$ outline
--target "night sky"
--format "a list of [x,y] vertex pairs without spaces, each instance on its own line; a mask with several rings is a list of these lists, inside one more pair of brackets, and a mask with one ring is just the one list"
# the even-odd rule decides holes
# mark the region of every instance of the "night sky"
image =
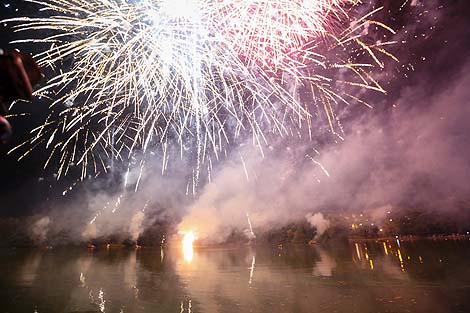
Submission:
[[[470,3],[466,0],[413,0],[407,1],[377,1],[377,6],[384,6],[386,14],[381,15],[385,23],[398,30],[396,38],[399,42],[393,49],[394,54],[400,59],[400,63],[389,66],[383,84],[389,95],[365,95],[374,105],[374,110],[368,110],[362,107],[345,109],[340,116],[345,127],[346,139],[345,143],[324,143],[325,161],[336,176],[324,185],[318,186],[318,193],[327,193],[335,188],[335,194],[324,198],[318,203],[322,207],[343,207],[349,203],[356,207],[378,206],[388,203],[395,204],[428,205],[423,199],[431,199],[442,208],[457,206],[470,207],[470,102],[470,65],[469,61],[470,41]],[[80,186],[64,199],[61,192],[73,182],[75,178],[66,178],[58,182],[54,178],[54,168],[43,170],[42,166],[47,155],[39,148],[24,160],[17,162],[18,152],[7,156],[7,151],[29,137],[27,133],[47,115],[47,101],[37,99],[30,103],[20,103],[13,108],[13,112],[29,112],[28,116],[10,119],[15,134],[10,144],[0,146],[0,212],[1,216],[24,215],[46,211],[58,201],[81,201],[83,190],[94,187]],[[0,18],[35,15],[36,11],[34,6],[19,0],[0,0]],[[30,45],[23,46],[9,45],[10,41],[18,38],[8,23],[1,23],[0,28],[0,47],[7,49],[18,47],[34,54],[38,48]],[[300,180],[293,180],[282,193],[298,184],[304,184]],[[307,193],[309,189],[301,187],[296,189]],[[379,184],[377,175],[384,179]],[[367,194],[375,194],[365,200]]]

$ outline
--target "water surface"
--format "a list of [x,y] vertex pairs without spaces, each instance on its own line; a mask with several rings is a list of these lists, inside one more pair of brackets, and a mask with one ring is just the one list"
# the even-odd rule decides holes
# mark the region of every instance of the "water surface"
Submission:
[[9,249],[0,250],[0,312],[176,312],[359,312],[421,312],[425,313],[470,312],[470,241],[427,241],[352,242],[348,245],[318,246],[242,246],[231,248],[206,249],[196,248],[193,255],[183,255],[179,248],[144,248],[137,250],[123,247],[99,248],[92,251],[82,248],[37,249],[33,250]]

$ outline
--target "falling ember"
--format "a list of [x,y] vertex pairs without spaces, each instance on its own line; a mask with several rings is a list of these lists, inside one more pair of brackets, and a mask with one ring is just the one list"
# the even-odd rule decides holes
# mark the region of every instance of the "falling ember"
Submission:
[[184,234],[184,237],[182,242],[183,256],[185,260],[187,263],[191,263],[193,259],[194,253],[193,246],[193,242],[194,242],[196,238],[193,232],[188,232]]

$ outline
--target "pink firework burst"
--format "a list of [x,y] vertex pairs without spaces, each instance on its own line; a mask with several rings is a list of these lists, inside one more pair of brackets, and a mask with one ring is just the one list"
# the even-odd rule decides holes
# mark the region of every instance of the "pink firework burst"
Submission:
[[220,0],[218,15],[214,20],[218,23],[217,28],[221,30],[233,47],[248,64],[255,64],[275,70],[287,71],[297,64],[303,63],[298,59],[308,57],[314,46],[320,41],[329,36],[343,18],[347,18],[347,8],[356,4],[357,0]]

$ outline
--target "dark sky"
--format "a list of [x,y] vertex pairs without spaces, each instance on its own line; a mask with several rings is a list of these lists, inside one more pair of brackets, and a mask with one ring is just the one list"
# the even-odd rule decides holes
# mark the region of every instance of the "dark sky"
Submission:
[[[435,99],[447,102],[448,110],[458,117],[463,104],[452,101],[469,102],[468,98],[457,96],[446,99],[445,94],[451,94],[460,80],[464,81],[470,76],[467,72],[470,68],[469,64],[470,34],[469,20],[470,14],[470,3],[466,0],[432,0],[386,1],[377,1],[377,6],[382,5],[386,8],[383,18],[385,22],[399,31],[396,38],[400,43],[394,47],[394,52],[400,60],[400,64],[393,65],[388,69],[385,87],[388,91],[388,96],[371,98],[378,104],[373,112],[367,112],[361,109],[352,113],[345,113],[343,122],[347,131],[357,130],[357,124],[366,121],[362,126],[371,127],[380,127],[389,132],[399,130],[404,127],[409,130],[415,120],[423,124],[421,129],[425,129],[426,123],[434,123],[432,112],[443,113],[433,107]],[[30,111],[30,116],[11,119],[15,133],[11,143],[0,147],[0,215],[16,215],[29,214],[39,208],[43,209],[48,207],[48,202],[60,197],[65,187],[73,183],[73,178],[66,178],[58,183],[54,180],[52,170],[43,171],[42,166],[47,156],[39,149],[35,150],[31,156],[19,162],[15,161],[19,154],[7,155],[9,149],[26,139],[31,128],[44,118],[47,113],[47,102],[36,100],[31,103],[23,103],[14,108],[14,112]],[[444,128],[451,133],[442,135],[438,140],[447,140],[451,135],[453,151],[468,159],[470,150],[469,129],[465,124],[469,119],[468,110],[462,110],[460,118],[454,118],[455,123],[463,123],[451,128]],[[34,6],[19,0],[0,0],[0,19],[37,13]],[[9,41],[18,38],[18,34],[14,34],[10,24],[1,24],[0,29],[0,46],[9,49],[17,46],[9,45]],[[396,147],[391,144],[388,152],[385,141],[379,159],[383,161],[383,155],[396,153]],[[397,157],[385,165],[395,169],[401,168],[404,164],[391,164],[402,157]],[[400,104],[400,119],[393,119],[397,114],[392,109],[394,104]],[[29,46],[21,46],[21,50],[37,51],[37,47]],[[434,151],[431,146],[425,153],[440,154],[439,150]],[[468,167],[451,169],[457,172],[466,171]],[[463,182],[460,174],[458,181],[466,185],[470,180]],[[72,199],[80,198],[78,189]],[[449,197],[449,192],[443,191],[442,197]],[[448,166],[452,168],[454,160],[449,160]],[[353,149],[347,152],[362,155]],[[433,171],[448,170],[433,167]],[[455,162],[455,166],[460,167],[460,162]],[[414,134],[404,134],[413,138]],[[402,153],[408,153],[405,148]],[[424,148],[419,144],[418,149]]]

